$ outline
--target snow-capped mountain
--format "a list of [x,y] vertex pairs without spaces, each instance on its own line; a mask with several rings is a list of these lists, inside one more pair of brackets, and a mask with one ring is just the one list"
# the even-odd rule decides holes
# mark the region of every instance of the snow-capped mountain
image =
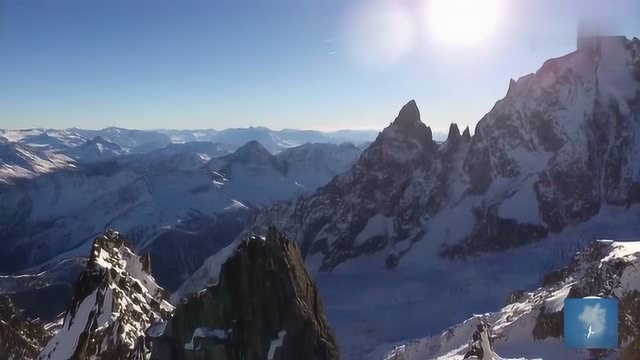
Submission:
[[[141,154],[127,155],[96,163],[78,162],[75,168],[50,173],[27,181],[19,186],[0,190],[0,212],[5,215],[0,220],[0,229],[5,236],[0,268],[2,272],[40,272],[62,260],[88,253],[92,239],[108,228],[116,227],[130,238],[140,253],[150,253],[155,262],[154,274],[161,284],[174,291],[211,255],[229,243],[246,227],[256,208],[268,206],[279,200],[291,199],[326,183],[336,172],[348,168],[358,150],[330,145],[304,145],[290,153],[292,161],[272,155],[256,142],[251,142],[228,155],[216,157],[229,152],[226,147],[210,143],[195,142],[175,145]],[[321,153],[317,156],[292,158],[295,153],[307,154],[310,147]],[[312,170],[308,175],[299,170],[306,167]]]
[[[637,236],[638,197],[640,137],[640,40],[604,36],[582,44],[576,52],[546,61],[540,70],[510,83],[507,93],[478,124],[473,134],[452,124],[446,142],[434,142],[430,128],[421,122],[416,104],[412,100],[364,152],[353,167],[313,193],[290,203],[280,203],[261,213],[247,232],[261,233],[271,223],[299,242],[305,261],[314,272],[327,306],[327,313],[339,336],[344,357],[358,359],[381,355],[380,344],[421,336],[440,331],[451,323],[462,320],[463,312],[496,310],[510,288],[534,286],[541,275],[564,261],[578,247],[597,236]],[[398,295],[389,297],[381,284],[392,284]],[[390,316],[375,316],[382,310]],[[423,306],[428,297],[430,306]]]
[[[546,275],[540,288],[530,292],[519,290],[510,295],[507,305],[498,311],[474,316],[439,335],[411,342],[397,347],[384,358],[388,360],[462,359],[469,350],[469,343],[478,324],[487,323],[495,352],[504,358],[559,360],[584,359],[637,359],[640,354],[640,330],[637,326],[640,321],[638,306],[640,302],[640,242],[624,242],[598,241],[577,255],[566,267]],[[617,299],[619,303],[619,343],[622,350],[575,350],[563,345],[563,307],[565,298],[581,298],[586,296],[594,296]]]
[[114,127],[111,127],[100,130],[89,130],[76,128],[68,129],[68,132],[74,133],[87,139],[93,139],[97,137],[115,144],[126,150],[139,153],[162,148],[172,143],[171,139],[167,136],[158,132],[146,130],[128,129]]
[[156,130],[159,132],[168,135],[174,142],[178,143],[194,141],[205,141],[233,145],[238,147],[250,141],[257,141],[272,153],[276,154],[286,149],[309,143],[318,143],[341,144],[347,142],[357,144],[373,140],[377,134],[377,131],[371,130],[343,130],[332,132],[323,132],[311,130],[305,130],[287,129],[276,131],[263,127],[251,127],[247,128],[236,128],[221,130]]
[[0,138],[0,185],[11,185],[17,181],[34,177],[51,171],[74,167],[74,161],[68,156],[49,150],[23,145]]
[[340,358],[334,333],[328,325],[318,291],[306,270],[298,247],[272,227],[264,237],[250,237],[234,244],[221,260],[217,268],[211,268],[210,276],[216,278],[216,284],[186,298],[178,305],[172,317],[159,329],[152,328],[147,332],[153,334],[153,351],[152,358],[169,360],[188,359],[267,359],[272,360],[301,359],[336,360]]
[[101,130],[90,130],[75,128],[67,129],[63,130],[38,128],[34,129],[0,129],[0,136],[7,138],[10,141],[34,147],[39,147],[52,150],[64,151],[84,144],[92,139],[99,138],[103,140],[117,145],[129,152],[142,152],[163,147],[172,143],[168,136],[157,132],[145,130],[126,129],[113,127],[109,127]]
[[114,231],[107,231],[93,242],[90,256],[86,268],[76,282],[73,297],[66,312],[62,327],[56,335],[49,341],[40,354],[41,359],[145,359],[149,345],[146,340],[145,330],[150,326],[160,323],[166,319],[173,310],[173,306],[168,303],[168,295],[156,283],[150,272],[150,257],[139,257],[132,252],[123,236]]
[[106,140],[99,136],[98,136],[82,144],[66,151],[65,153],[78,161],[89,162],[102,161],[111,159],[129,153],[124,149],[115,143]]
[[285,150],[276,155],[277,158],[287,164],[286,169],[287,176],[295,179],[309,190],[313,190],[328,183],[334,177],[339,174],[346,172],[358,159],[362,151],[350,143],[346,143],[339,145],[323,143],[307,143],[307,144]]
[[472,138],[467,128],[463,134],[452,124],[447,140],[438,146],[433,140],[431,130],[421,122],[415,102],[408,103],[389,127],[385,129],[363,154],[352,169],[336,178],[317,192],[291,205],[280,205],[264,215],[257,225],[274,223],[304,242],[302,248],[305,255],[322,257],[322,269],[328,270],[351,258],[380,249],[396,249],[388,263],[397,263],[412,244],[421,240],[435,242],[443,255],[453,257],[472,255],[480,252],[502,250],[541,240],[570,226],[589,221],[605,205],[628,207],[640,201],[639,133],[640,105],[640,39],[601,38],[592,45],[560,58],[547,61],[539,71],[512,82],[507,93],[479,123]]
[[9,141],[45,150],[61,150],[63,151],[80,145],[87,141],[88,139],[72,131],[66,130],[44,129],[38,128],[36,129],[19,129],[15,130],[9,129],[0,129],[0,136],[5,138]]

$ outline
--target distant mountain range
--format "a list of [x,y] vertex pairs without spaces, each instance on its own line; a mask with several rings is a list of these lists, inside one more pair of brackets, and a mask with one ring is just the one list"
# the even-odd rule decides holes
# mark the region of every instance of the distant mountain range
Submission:
[[88,142],[112,143],[123,149],[112,149],[117,152],[124,150],[129,153],[138,153],[161,148],[173,143],[202,142],[212,142],[226,145],[233,149],[241,146],[250,141],[259,141],[261,145],[274,154],[289,148],[309,143],[327,143],[334,144],[351,143],[357,146],[373,140],[379,131],[374,130],[343,130],[331,132],[325,132],[310,130],[303,130],[287,129],[276,131],[263,127],[236,128],[221,130],[167,130],[163,129],[155,130],[139,130],[110,127],[100,130],[90,130],[75,128],[61,130],[36,128],[36,129],[0,130],[0,137],[4,137],[8,141],[39,148],[46,150],[59,150],[64,151],[84,144]]

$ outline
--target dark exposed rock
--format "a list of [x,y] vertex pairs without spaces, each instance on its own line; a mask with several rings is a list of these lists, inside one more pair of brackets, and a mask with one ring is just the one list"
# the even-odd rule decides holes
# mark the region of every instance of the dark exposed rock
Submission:
[[168,230],[159,236],[148,246],[140,250],[140,254],[149,254],[154,264],[152,274],[159,284],[169,291],[174,291],[192,274],[200,267],[207,258],[228,244],[219,239],[233,239],[240,234],[254,215],[254,210],[247,211],[228,213],[206,216],[193,217],[181,223],[179,227]]
[[471,234],[461,242],[452,246],[444,246],[441,251],[441,255],[453,258],[471,255],[486,251],[503,251],[507,249],[524,245],[543,238],[547,235],[547,230],[544,226],[532,224],[522,224],[512,219],[507,219],[499,217],[495,208],[492,208],[485,212],[478,208],[474,213],[477,218],[476,225]]
[[471,139],[470,130],[468,126],[464,129],[464,130],[462,134],[462,138],[465,142],[469,142]]
[[564,324],[564,317],[562,311],[554,312],[548,312],[543,305],[538,314],[535,325],[532,331],[533,338],[536,340],[543,340],[549,337],[560,338],[563,336]]
[[42,346],[47,342],[51,335],[39,320],[31,320],[25,317],[20,310],[16,309],[9,297],[0,295],[0,359],[7,360],[23,360],[36,359]]
[[167,302],[168,294],[156,284],[150,273],[150,261],[148,257],[139,257],[130,250],[127,240],[117,232],[109,230],[94,240],[90,256],[86,268],[81,274],[75,285],[72,298],[67,310],[62,328],[48,343],[41,354],[41,359],[68,359],[87,360],[95,358],[133,360],[143,359],[149,350],[144,331],[151,325],[163,321],[174,308]]
[[243,241],[228,260],[221,266],[218,284],[211,286],[189,298],[184,299],[177,307],[174,315],[168,322],[162,334],[154,339],[152,360],[215,359],[300,359],[319,360],[339,358],[336,338],[325,317],[317,289],[306,271],[298,247],[273,228],[269,228],[266,238],[251,237]]
[[[613,249],[609,242],[595,242],[590,247],[579,253],[574,258],[566,267],[545,276],[543,283],[545,287],[554,288],[575,280],[566,298],[582,298],[588,296],[596,296],[606,298],[616,298],[619,302],[619,341],[620,345],[632,342],[627,348],[627,353],[633,353],[634,349],[633,340],[640,337],[640,329],[637,325],[640,321],[640,293],[637,289],[630,292],[621,291],[621,278],[626,268],[638,266],[628,259],[614,257],[610,259],[606,259]],[[562,338],[564,329],[564,316],[563,309],[556,312],[547,312],[544,306],[540,310],[532,335],[537,340],[542,340],[548,337]],[[613,351],[601,350],[591,350],[590,355],[591,359],[603,359],[613,354]]]
[[525,291],[521,289],[516,289],[518,290],[514,290],[509,296],[507,300],[505,305],[513,304],[514,303],[518,302],[524,297],[525,293]]

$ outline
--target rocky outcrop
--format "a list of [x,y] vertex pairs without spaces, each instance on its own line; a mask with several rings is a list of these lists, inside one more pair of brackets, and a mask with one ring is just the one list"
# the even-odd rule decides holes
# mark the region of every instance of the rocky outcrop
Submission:
[[36,359],[40,350],[51,336],[42,323],[38,320],[31,320],[23,316],[22,312],[16,309],[9,297],[0,295],[0,359],[9,360],[23,360]]
[[239,243],[232,254],[219,270],[218,283],[182,300],[171,319],[159,331],[154,331],[152,360],[215,359],[292,359],[327,360],[340,358],[336,339],[326,320],[317,289],[305,268],[297,246],[287,239],[274,228],[270,228],[266,237],[250,237]]
[[[542,358],[550,360],[583,359],[607,359],[611,358],[636,359],[640,329],[637,325],[640,321],[640,266],[640,242],[626,242],[596,241],[583,251],[579,252],[566,267],[550,273],[545,276],[539,289],[529,292],[518,290],[511,296],[507,305],[497,312],[475,316],[451,328],[440,336],[429,337],[398,348],[390,353],[391,359],[405,360],[435,358],[446,354],[452,356],[469,354],[468,337],[479,320],[486,323],[490,332],[492,343],[498,353],[508,358]],[[617,299],[619,303],[618,311],[619,339],[620,350],[590,350],[578,351],[564,347],[562,340],[564,332],[564,300],[568,298],[582,298],[588,296]]]
[[149,345],[146,340],[145,331],[148,327],[166,319],[173,308],[168,302],[168,294],[156,284],[150,273],[150,257],[139,257],[131,251],[125,238],[116,231],[108,231],[94,241],[86,269],[82,272],[75,285],[72,298],[65,315],[61,330],[50,340],[40,355],[42,359],[76,359],[80,360],[99,359],[144,359],[149,350]]

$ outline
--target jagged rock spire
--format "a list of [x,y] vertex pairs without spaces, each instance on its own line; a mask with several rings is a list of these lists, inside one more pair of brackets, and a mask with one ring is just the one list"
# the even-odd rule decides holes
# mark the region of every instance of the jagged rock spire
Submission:
[[421,121],[421,116],[415,100],[411,100],[403,106],[395,119],[391,124],[383,133],[389,129],[399,130],[408,134],[414,135],[429,141],[433,141],[432,130]]
[[458,127],[456,123],[452,123],[450,126],[448,134],[447,141],[455,141],[461,137],[460,132]]
[[159,336],[154,339],[152,359],[174,360],[187,358],[226,359],[270,359],[274,360],[297,359],[314,359],[337,360],[339,356],[336,338],[325,317],[317,289],[306,270],[297,246],[274,228],[270,227],[265,237],[252,236],[241,242],[231,257],[222,265],[218,284],[209,287],[184,300],[176,309],[175,313]]
[[462,135],[462,137],[465,142],[469,142],[471,139],[470,130],[468,126],[467,126],[463,132]]
[[145,358],[146,344],[145,330],[151,325],[163,321],[174,308],[168,302],[168,294],[156,284],[149,272],[149,258],[136,256],[127,245],[128,241],[116,231],[108,230],[94,241],[87,266],[78,279],[74,288],[74,293],[66,313],[62,329],[47,344],[39,357],[46,359],[91,359],[95,358],[110,359],[136,360]]

